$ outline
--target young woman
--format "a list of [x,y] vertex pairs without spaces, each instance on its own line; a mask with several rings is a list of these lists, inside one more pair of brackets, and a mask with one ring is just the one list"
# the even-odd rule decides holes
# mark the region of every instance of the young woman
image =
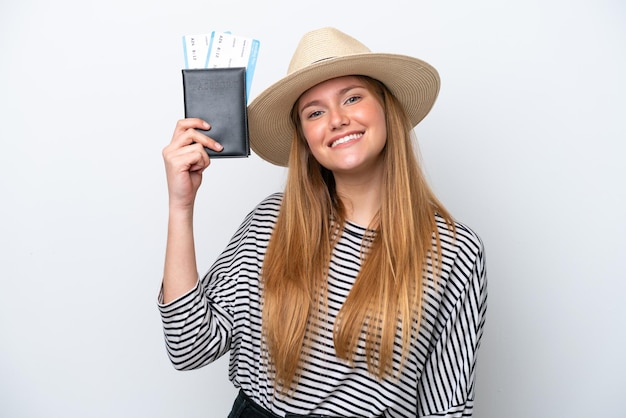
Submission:
[[476,355],[480,344],[486,307],[486,280],[483,245],[474,232],[454,219],[431,191],[418,164],[413,147],[412,129],[431,110],[440,86],[436,70],[421,60],[401,55],[372,53],[356,39],[330,27],[305,34],[293,56],[287,76],[261,93],[248,107],[251,148],[268,162],[289,167],[285,190],[265,198],[246,218],[208,273],[198,280],[193,237],[193,205],[204,171],[211,161],[202,147],[220,150],[218,142],[196,131],[209,126],[198,118],[178,121],[171,143],[163,150],[168,182],[170,214],[164,276],[159,302],[169,355],[176,369],[199,368],[230,352],[230,380],[240,391],[229,417],[361,417],[472,416]]

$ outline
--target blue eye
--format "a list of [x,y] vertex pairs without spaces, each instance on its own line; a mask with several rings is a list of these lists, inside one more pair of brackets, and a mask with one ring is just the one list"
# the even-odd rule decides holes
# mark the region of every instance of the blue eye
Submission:
[[347,104],[355,103],[361,99],[361,96],[351,96],[344,102]]
[[316,111],[312,112],[307,115],[307,119],[311,119],[319,116],[323,113],[320,111]]

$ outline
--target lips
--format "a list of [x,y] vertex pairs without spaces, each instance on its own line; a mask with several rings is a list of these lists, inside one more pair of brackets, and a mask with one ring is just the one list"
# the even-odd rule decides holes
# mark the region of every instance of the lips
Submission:
[[360,138],[363,134],[364,133],[353,133],[337,139],[333,141],[330,145],[331,148],[333,148],[344,143]]

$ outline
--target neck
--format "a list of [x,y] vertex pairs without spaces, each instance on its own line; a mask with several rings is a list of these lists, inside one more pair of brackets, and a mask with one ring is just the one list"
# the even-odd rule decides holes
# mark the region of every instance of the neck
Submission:
[[337,193],[343,204],[346,211],[346,216],[348,220],[364,227],[368,227],[376,215],[377,215],[381,205],[382,179],[382,175],[378,174],[363,176],[345,176],[335,174],[335,180]]

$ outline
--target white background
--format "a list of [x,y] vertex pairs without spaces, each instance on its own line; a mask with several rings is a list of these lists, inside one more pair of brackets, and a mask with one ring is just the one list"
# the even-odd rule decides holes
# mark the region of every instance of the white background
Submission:
[[[434,188],[456,217],[477,231],[487,247],[489,282],[488,317],[478,365],[476,417],[622,417],[626,388],[626,251],[625,124],[626,102],[626,5],[618,0],[562,1],[336,1],[147,1],[22,0],[1,2],[0,12],[0,417],[225,417],[236,392],[227,378],[226,358],[199,371],[175,372],[166,357],[156,299],[161,277],[166,228],[167,196],[161,153],[182,113],[182,35],[218,30],[260,39],[261,47],[251,98],[283,75],[298,39],[308,30],[329,25],[355,36],[375,51],[411,54],[434,64],[443,82],[437,104],[417,130],[425,168]],[[247,160],[216,160],[207,172],[197,206],[197,234],[200,272],[206,270],[249,210],[266,195],[283,187],[284,171],[253,156]]]

